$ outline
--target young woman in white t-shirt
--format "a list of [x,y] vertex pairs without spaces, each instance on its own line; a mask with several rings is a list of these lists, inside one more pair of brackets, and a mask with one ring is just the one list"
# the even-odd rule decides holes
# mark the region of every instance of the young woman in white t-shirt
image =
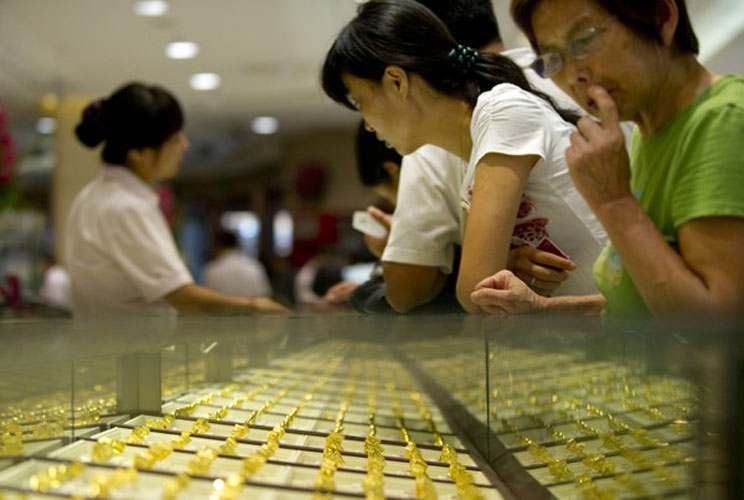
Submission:
[[103,143],[102,158],[104,164],[97,178],[84,187],[76,197],[69,214],[66,238],[66,260],[72,286],[72,307],[76,316],[144,315],[159,314],[174,308],[181,312],[211,314],[266,312],[288,312],[284,307],[267,298],[245,298],[228,296],[194,284],[190,274],[180,257],[167,224],[160,211],[154,185],[158,182],[175,176],[188,143],[182,129],[184,120],[181,108],[175,97],[162,87],[134,82],[124,85],[107,98],[92,102],[85,110],[75,131],[79,140],[86,146],[93,148]]
[[[369,129],[403,155],[410,154],[425,144],[434,144],[463,159],[468,164],[461,189],[462,206],[467,211],[461,265],[457,283],[458,300],[468,312],[481,312],[469,298],[477,282],[506,267],[510,246],[529,245],[568,256],[577,266],[555,294],[594,293],[591,268],[607,237],[603,229],[571,182],[563,153],[570,144],[570,135],[577,116],[556,106],[550,97],[530,86],[521,69],[507,57],[481,53],[458,45],[437,16],[414,0],[372,0],[361,5],[357,16],[343,29],[326,56],[321,78],[324,90],[333,100],[361,112]],[[534,278],[530,284],[539,288],[539,278]],[[548,268],[536,272],[551,272]]]

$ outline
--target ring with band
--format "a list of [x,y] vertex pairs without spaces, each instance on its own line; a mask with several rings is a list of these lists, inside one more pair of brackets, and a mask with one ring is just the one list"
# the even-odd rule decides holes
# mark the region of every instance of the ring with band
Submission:
[[530,286],[534,286],[536,281],[536,277],[533,276],[530,282]]

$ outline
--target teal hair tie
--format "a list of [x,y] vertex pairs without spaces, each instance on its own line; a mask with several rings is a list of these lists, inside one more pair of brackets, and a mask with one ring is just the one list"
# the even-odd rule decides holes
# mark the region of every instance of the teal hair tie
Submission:
[[451,60],[453,67],[464,75],[466,75],[471,71],[480,55],[478,51],[466,46],[459,44],[455,48],[451,49],[448,54]]

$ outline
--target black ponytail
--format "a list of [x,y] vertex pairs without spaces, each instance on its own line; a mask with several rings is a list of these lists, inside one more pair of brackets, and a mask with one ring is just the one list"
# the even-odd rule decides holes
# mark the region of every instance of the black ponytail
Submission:
[[429,9],[413,0],[370,0],[359,7],[357,16],[345,26],[328,52],[322,69],[321,80],[324,91],[330,98],[347,107],[355,109],[354,104],[349,101],[342,77],[346,74],[369,80],[380,81],[387,66],[394,65],[419,75],[438,91],[465,100],[472,108],[476,105],[478,97],[483,93],[502,83],[510,83],[547,101],[565,121],[576,123],[579,115],[558,107],[550,97],[532,87],[519,66],[507,57],[495,54],[479,54],[466,72],[453,63],[450,51],[458,45],[445,26]]
[[184,120],[182,110],[177,100],[172,94],[162,87],[134,82],[125,85],[114,92],[109,98],[92,102],[84,110],[80,121],[75,130],[77,136],[81,143],[92,148],[104,143],[102,154],[103,161],[110,164],[125,165],[128,150],[149,147],[158,148],[168,139],[183,128]]

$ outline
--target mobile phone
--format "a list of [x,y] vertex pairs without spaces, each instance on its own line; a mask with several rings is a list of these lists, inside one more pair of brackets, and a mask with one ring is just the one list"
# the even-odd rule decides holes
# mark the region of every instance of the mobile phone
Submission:
[[352,223],[352,228],[376,238],[384,238],[388,233],[387,228],[382,224],[371,216],[368,212],[362,210],[353,212]]
[[543,237],[536,247],[538,249],[562,257],[566,259],[570,259],[568,255],[564,252],[547,237]]

